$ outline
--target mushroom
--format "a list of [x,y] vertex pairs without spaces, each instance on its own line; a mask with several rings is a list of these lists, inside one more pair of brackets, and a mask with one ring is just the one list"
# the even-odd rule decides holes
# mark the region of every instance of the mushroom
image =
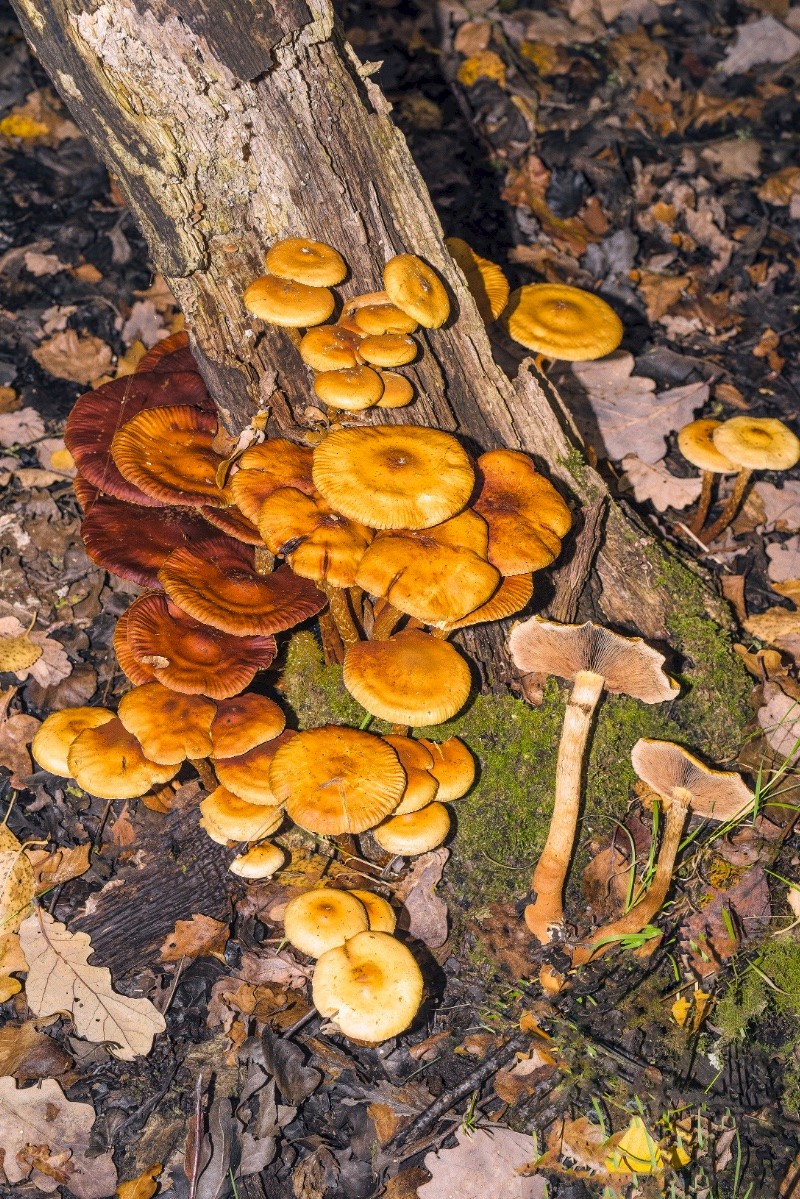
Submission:
[[468,664],[451,644],[418,630],[407,629],[385,640],[360,642],[349,647],[344,659],[343,676],[346,689],[372,715],[396,725],[421,727],[440,723],[453,717],[466,703],[471,689],[471,677]]
[[[270,787],[269,772],[274,758],[279,749],[298,735],[294,730],[286,730],[276,735],[271,735],[269,730],[258,743],[237,753],[220,757],[213,755],[211,760],[218,780],[228,791],[251,804],[273,807],[281,806]],[[245,722],[242,739],[245,744],[250,740]]]
[[414,812],[424,807],[435,799],[439,790],[439,782],[430,769],[434,763],[433,753],[420,741],[401,735],[388,735],[383,738],[396,752],[406,775],[406,786],[399,804],[394,810],[394,815],[402,815]]
[[371,293],[371,302],[352,310],[352,320],[363,335],[379,336],[390,333],[395,334],[414,333],[420,325],[414,317],[403,311],[388,300],[388,296],[384,293]]
[[442,844],[450,833],[450,816],[446,807],[437,800],[418,810],[405,814],[392,816],[373,830],[372,835],[379,846],[393,855],[413,856],[428,852]]
[[476,464],[482,481],[479,495],[473,506],[487,523],[489,532],[488,559],[504,576],[526,574],[550,565],[561,551],[561,542],[571,527],[572,519],[569,508],[551,483],[539,473],[525,454],[509,450],[494,450],[480,456]]
[[499,587],[487,602],[460,619],[440,625],[439,632],[446,637],[450,632],[477,624],[505,619],[521,611],[530,601],[534,593],[533,573],[503,577]]
[[383,383],[380,374],[369,366],[358,365],[351,368],[336,370],[327,370],[317,374],[314,383],[314,390],[319,399],[329,406],[351,412],[361,411],[377,404],[383,393]]
[[580,808],[582,768],[594,713],[603,691],[626,694],[650,704],[674,698],[679,687],[663,670],[664,657],[638,638],[625,637],[590,622],[580,625],[565,625],[534,617],[512,629],[508,645],[513,662],[521,672],[552,674],[574,682],[566,710],[557,760],[554,810],[547,839],[531,881],[536,900],[525,908],[526,924],[542,944],[547,944],[564,924],[563,891],[571,858]]
[[235,503],[242,513],[252,522],[257,524],[262,503],[272,491],[282,487],[293,487],[307,494],[313,494],[315,490],[311,476],[312,462],[312,452],[309,448],[278,438],[246,450],[237,461],[237,470],[232,474],[229,487]]
[[101,707],[82,706],[64,708],[49,715],[38,729],[31,744],[31,754],[35,762],[44,770],[61,777],[73,777],[67,759],[69,750],[78,735],[86,729],[99,727],[115,719],[113,712]]
[[677,436],[678,448],[685,459],[701,470],[701,493],[697,510],[688,527],[695,536],[699,536],[706,519],[711,504],[714,474],[737,473],[737,467],[724,456],[714,445],[713,434],[720,426],[722,422],[710,419],[699,419],[688,424],[679,430]]
[[128,623],[128,614],[126,611],[118,618],[113,637],[113,646],[120,668],[128,679],[136,686],[155,681],[155,677],[152,667],[140,662],[134,655],[128,643],[127,637]]
[[179,546],[189,545],[209,532],[205,521],[197,514],[184,507],[164,507],[152,508],[120,500],[109,496],[99,495],[82,521],[81,534],[87,555],[101,568],[142,587],[159,588],[158,571],[170,553]]
[[800,441],[784,423],[777,419],[740,416],[724,422],[712,433],[714,447],[739,469],[732,492],[717,520],[699,535],[706,545],[716,540],[736,515],[752,473],[756,470],[782,471],[793,467],[800,459]]
[[314,370],[322,372],[356,367],[359,363],[358,348],[361,340],[359,336],[338,325],[323,325],[309,329],[301,340],[298,349],[302,360]]
[[115,434],[111,444],[111,452],[115,465],[125,479],[145,494],[163,504],[225,506],[229,501],[217,481],[219,469],[225,459],[213,449],[217,428],[216,417],[188,406],[157,407],[140,413]]
[[504,321],[511,338],[527,348],[552,359],[567,361],[593,360],[607,355],[619,346],[624,332],[622,323],[612,308],[596,294],[568,285],[544,283],[523,286],[511,294]]
[[233,503],[225,507],[200,506],[199,510],[203,520],[218,530],[237,540],[249,545],[261,547],[263,543],[255,524],[246,517]]
[[161,339],[145,353],[136,365],[135,373],[149,372],[173,374],[182,371],[197,371],[197,363],[191,351],[189,336],[185,329],[179,331]]
[[396,922],[396,915],[390,903],[383,897],[373,892],[362,889],[351,889],[349,893],[357,898],[365,907],[369,923],[369,929],[373,931],[391,934],[395,932]]
[[159,682],[152,682],[134,688],[123,696],[118,705],[118,717],[127,731],[135,737],[149,760],[164,765],[178,765],[187,759],[202,759],[210,755],[212,748],[210,730],[217,707],[212,700],[196,694],[181,694],[164,686]]
[[246,288],[243,298],[244,306],[249,312],[268,323],[284,327],[294,328],[316,326],[328,320],[334,312],[335,300],[333,293],[325,287],[317,287],[267,274],[258,278]]
[[366,931],[356,934],[339,947],[322,954],[316,964],[312,981],[313,1001],[320,1014],[331,1021],[343,1035],[371,1043],[376,1043],[398,1035],[410,1025],[421,1004],[423,992],[422,974],[412,954],[403,944],[387,933]]
[[329,950],[339,947],[352,937],[369,929],[369,922],[367,910],[360,900],[350,892],[332,888],[319,887],[305,892],[289,901],[284,911],[284,931],[286,939],[296,948],[311,957],[318,958]]
[[583,964],[612,948],[623,937],[645,928],[663,905],[670,887],[674,865],[687,815],[695,815],[717,822],[738,820],[752,810],[756,798],[738,774],[710,769],[678,744],[642,738],[633,747],[631,758],[636,773],[666,804],[666,819],[654,877],[643,898],[623,916],[598,930],[574,949],[572,960],[574,966]]
[[439,784],[437,799],[442,802],[447,802],[463,797],[473,784],[475,777],[475,761],[472,753],[462,740],[452,736],[443,742],[438,743],[422,738],[418,741],[431,753],[433,765],[429,768]]
[[401,425],[340,429],[330,433],[313,452],[313,479],[318,490],[337,512],[378,529],[420,529],[439,524],[460,512],[468,503],[474,484],[474,472],[468,456],[453,435],[422,427]]
[[456,237],[445,238],[445,244],[451,256],[464,274],[468,289],[474,298],[479,314],[487,325],[497,319],[506,307],[509,297],[509,284],[502,270],[497,264],[478,255],[463,239]]
[[285,728],[285,717],[276,703],[264,696],[252,692],[219,701],[210,729],[212,745],[212,757],[216,760],[234,757],[243,754],[261,744],[279,736]]
[[394,257],[386,264],[383,274],[384,287],[389,298],[396,306],[426,328],[439,328],[447,319],[450,313],[450,304],[447,292],[437,273],[417,255],[403,254]]
[[409,380],[403,376],[391,371],[381,371],[380,373],[384,388],[383,394],[376,406],[382,408],[399,408],[407,405],[414,399],[414,391],[413,386]]
[[257,805],[246,801],[228,791],[224,786],[219,786],[200,803],[200,825],[216,843],[225,845],[229,841],[245,842],[258,841],[277,831],[283,821],[284,815],[283,810],[276,806]]
[[285,804],[287,812],[294,822],[308,831],[327,835],[356,834],[371,828],[397,807],[406,786],[406,776],[394,749],[382,739],[369,733],[345,727],[324,726],[297,734],[275,754],[269,773],[270,788],[278,803]]
[[143,795],[154,786],[167,784],[179,770],[178,764],[158,765],[146,757],[137,738],[127,730],[117,717],[100,725],[86,728],[75,738],[67,752],[67,763],[70,774],[82,788],[91,794],[104,799],[130,799]]
[[271,877],[281,869],[284,864],[286,856],[283,850],[273,843],[267,841],[256,845],[233,859],[228,868],[235,875],[250,880],[258,880]]
[[342,282],[347,274],[347,266],[341,254],[327,243],[298,237],[289,237],[276,242],[265,255],[265,265],[268,272],[274,276],[315,287],[330,287]]
[[364,361],[374,366],[389,368],[410,364],[416,358],[419,348],[417,342],[409,334],[391,333],[375,335],[366,335],[359,345],[359,354]]

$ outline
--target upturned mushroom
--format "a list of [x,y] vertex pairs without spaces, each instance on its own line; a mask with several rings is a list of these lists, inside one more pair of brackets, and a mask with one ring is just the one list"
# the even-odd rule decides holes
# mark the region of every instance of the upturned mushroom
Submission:
[[800,458],[800,441],[784,423],[777,419],[742,416],[723,422],[712,433],[713,447],[739,469],[732,492],[718,518],[699,535],[706,545],[716,540],[734,518],[741,504],[752,473],[756,470],[783,471],[795,466]]
[[737,773],[719,771],[708,767],[682,747],[674,743],[642,738],[633,747],[631,758],[636,774],[664,801],[666,818],[654,876],[645,894],[637,904],[621,917],[600,928],[575,948],[571,959],[574,966],[582,965],[612,948],[624,937],[644,929],[663,905],[669,890],[676,858],[687,817],[693,815],[716,822],[735,821],[751,811],[755,802],[755,796]]
[[535,617],[514,627],[508,642],[512,659],[521,672],[551,674],[574,682],[568,701],[557,760],[554,810],[547,838],[532,879],[534,902],[525,909],[526,924],[543,945],[564,927],[563,892],[573,849],[581,801],[583,764],[594,713],[604,690],[628,695],[650,704],[664,702],[675,697],[679,686],[663,670],[664,657],[638,638],[625,637],[590,622],[580,625],[565,625]]

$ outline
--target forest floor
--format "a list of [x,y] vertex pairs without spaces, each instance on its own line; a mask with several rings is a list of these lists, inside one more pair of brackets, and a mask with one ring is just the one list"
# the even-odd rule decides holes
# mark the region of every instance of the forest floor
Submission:
[[[242,884],[196,827],[200,785],[188,768],[176,784],[139,800],[107,802],[33,766],[28,747],[43,718],[64,706],[114,704],[129,687],[111,646],[116,622],[139,589],[101,570],[85,555],[62,429],[81,392],[132,371],[145,352],[183,322],[119,193],[29,53],[9,9],[0,3],[0,661],[0,783],[9,830],[28,847],[42,918],[66,926],[72,953],[110,969],[116,995],[146,996],[167,1022],[149,1054],[105,1042],[89,1038],[74,980],[57,1005],[36,1005],[14,935],[0,934],[0,1195],[102,1197],[129,1179],[121,1198],[369,1199],[444,1199],[502,1193],[525,1199],[662,1195],[718,1199],[800,1196],[800,847],[794,827],[800,730],[800,469],[755,474],[733,525],[707,547],[690,528],[701,479],[677,449],[676,431],[694,418],[777,417],[800,434],[797,273],[800,268],[800,9],[780,0],[674,4],[643,0],[553,0],[517,10],[510,0],[385,0],[340,5],[345,33],[390,99],[445,229],[503,268],[513,286],[547,280],[599,291],[626,325],[621,350],[587,370],[554,363],[548,373],[568,403],[592,460],[642,519],[714,576],[738,629],[735,646],[750,680],[726,747],[690,746],[724,769],[740,769],[759,793],[758,812],[732,828],[694,825],[658,926],[578,973],[560,994],[547,996],[530,966],[520,915],[537,846],[521,834],[512,849],[482,837],[493,818],[492,769],[514,774],[520,803],[551,774],[558,727],[515,698],[531,744],[498,745],[485,707],[449,726],[472,745],[483,776],[458,809],[465,840],[380,875],[322,841],[288,837],[292,865],[272,883]],[[283,946],[280,918],[287,899],[323,877],[363,885],[362,868],[395,904],[427,977],[426,1005],[409,1032],[375,1049],[351,1043],[320,1022],[309,1002],[309,961]],[[568,900],[584,927],[599,926],[629,903],[658,844],[652,815],[624,776],[627,811],[586,821]],[[348,719],[342,680],[307,629],[289,646],[282,699],[299,722]],[[627,755],[636,736],[599,724],[601,750]],[[466,901],[452,872],[474,869],[487,902]],[[0,914],[9,897],[10,849],[0,838]],[[107,982],[95,982],[102,1002],[114,1003]],[[714,514],[733,482],[720,480]]]

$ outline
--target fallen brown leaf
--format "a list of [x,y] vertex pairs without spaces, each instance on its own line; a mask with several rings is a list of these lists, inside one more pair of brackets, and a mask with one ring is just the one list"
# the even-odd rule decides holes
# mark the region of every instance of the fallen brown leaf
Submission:
[[137,1178],[119,1183],[116,1192],[118,1199],[152,1199],[158,1188],[158,1178],[163,1169],[162,1163],[157,1162],[140,1174]]
[[9,770],[11,774],[10,785],[16,789],[22,786],[20,779],[34,772],[28,748],[41,723],[35,718],[21,713],[7,714],[10,701],[16,689],[11,688],[7,693],[0,693],[0,767]]
[[58,848],[50,852],[32,850],[29,854],[34,870],[36,894],[39,895],[82,875],[89,869],[92,845],[88,842],[73,847]]
[[74,330],[68,329],[54,335],[39,345],[32,353],[32,357],[47,372],[57,377],[85,385],[105,374],[111,366],[113,355],[110,346],[92,335],[79,336]]
[[51,1077],[65,1073],[74,1063],[72,1056],[60,1047],[54,1039],[39,1031],[35,1021],[28,1020],[21,1024],[7,1023],[0,1031],[0,1075],[14,1077],[21,1081]]
[[175,962],[185,957],[191,959],[203,956],[223,954],[229,935],[229,929],[227,924],[202,914],[194,914],[190,920],[177,920],[174,930],[166,939],[160,949],[162,962]]
[[435,889],[441,879],[444,867],[449,857],[449,850],[441,848],[418,857],[396,891],[396,897],[403,905],[409,919],[408,930],[410,936],[421,941],[430,948],[439,948],[446,942],[448,933],[448,910],[445,901],[435,894]]

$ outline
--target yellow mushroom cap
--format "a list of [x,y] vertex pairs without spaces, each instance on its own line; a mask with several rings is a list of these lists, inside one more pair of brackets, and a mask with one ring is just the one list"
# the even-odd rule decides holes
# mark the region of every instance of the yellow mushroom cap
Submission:
[[725,421],[713,433],[713,443],[717,450],[737,466],[753,470],[786,470],[794,466],[800,459],[800,441],[784,423],[777,419],[740,416]]
[[432,772],[433,757],[430,751],[421,741],[401,735],[388,735],[383,738],[396,752],[407,777],[406,787],[400,802],[394,811],[395,815],[405,814],[419,810],[435,799],[439,789],[438,781]]
[[475,760],[469,748],[458,737],[452,737],[439,744],[426,739],[420,739],[420,743],[426,747],[432,756],[431,772],[438,781],[439,787],[437,798],[440,802],[447,802],[463,797],[473,784],[475,777]]
[[296,575],[316,581],[324,581],[341,588],[354,586],[360,562],[373,537],[372,530],[335,512],[321,496],[308,496],[291,487],[275,490],[264,502],[259,515],[258,527],[264,541],[273,553],[284,555]]
[[199,823],[216,842],[224,844],[229,840],[242,842],[260,840],[276,832],[283,820],[283,812],[280,808],[252,804],[231,793],[223,786],[219,786],[200,803],[201,818]]
[[256,746],[279,736],[285,727],[285,717],[278,705],[266,697],[253,693],[247,693],[218,702],[210,730],[212,745],[212,755],[216,760],[234,757],[245,753]]
[[297,735],[294,730],[289,729],[267,741],[263,741],[238,755],[224,758],[211,758],[219,781],[229,792],[253,805],[271,807],[280,805],[270,788],[269,773],[272,762],[278,750]]
[[397,806],[405,789],[406,777],[395,751],[378,736],[341,726],[324,726],[299,733],[275,755],[270,770],[270,785],[277,802],[284,803],[291,818],[307,831],[330,835],[361,832],[372,827]]
[[178,765],[186,759],[200,759],[208,756],[213,752],[210,732],[217,705],[211,700],[199,695],[186,695],[172,691],[157,681],[134,688],[122,697],[118,706],[118,716],[125,728],[137,738],[145,754],[151,761],[166,765]]
[[285,860],[285,852],[273,843],[265,842],[254,846],[242,854],[233,859],[229,866],[229,870],[237,876],[248,879],[261,879],[270,877],[280,870]]
[[67,762],[68,751],[78,735],[86,729],[99,727],[114,719],[114,713],[104,707],[66,707],[48,716],[37,731],[31,744],[31,754],[34,760],[41,768],[61,777],[71,777],[71,772]]
[[678,448],[687,461],[704,471],[715,473],[736,473],[738,468],[717,449],[713,441],[713,435],[723,422],[705,418],[691,422],[679,430],[677,436]]
[[369,335],[380,335],[388,333],[412,333],[419,327],[419,322],[390,302],[383,292],[384,301],[373,302],[355,310],[352,315],[353,322],[363,333]]
[[315,486],[337,512],[373,528],[386,529],[420,529],[439,524],[461,511],[468,503],[474,484],[474,471],[468,456],[454,437],[441,431],[408,425],[340,429],[329,434],[314,452],[313,475]]
[[284,915],[284,928],[286,939],[296,948],[311,957],[317,958],[328,951],[342,945],[350,938],[369,929],[369,922],[366,908],[351,892],[330,888],[315,888],[296,897],[287,904]]
[[350,938],[345,944],[322,955],[316,964],[312,984],[313,1001],[320,1014],[331,1021],[343,1035],[375,1044],[398,1035],[411,1024],[421,1004],[423,992],[422,974],[412,954],[402,943],[387,933],[367,931]]
[[464,274],[468,288],[476,303],[480,316],[487,324],[498,317],[505,308],[509,297],[509,284],[500,267],[495,263],[480,256],[462,238],[453,237],[445,239],[445,244],[449,252]]
[[313,369],[321,372],[355,367],[359,364],[358,349],[360,337],[339,325],[323,325],[309,329],[301,339],[298,350],[303,361]]
[[404,407],[414,399],[414,389],[410,381],[405,377],[390,371],[381,371],[381,376],[384,386],[383,394],[378,402],[377,406],[383,408],[397,408]]
[[444,285],[435,271],[416,255],[404,254],[392,258],[385,266],[383,276],[385,290],[392,302],[426,328],[438,328],[446,321],[450,311],[450,301]]
[[244,305],[250,313],[269,323],[285,327],[306,327],[318,325],[328,320],[334,311],[335,303],[333,293],[324,287],[316,287],[266,274],[249,285],[244,294]]
[[343,667],[345,687],[369,713],[389,722],[419,727],[441,723],[455,715],[467,701],[471,685],[470,667],[454,647],[447,642],[417,630],[405,630],[386,640],[362,642],[348,647]]
[[373,892],[363,889],[352,889],[349,893],[359,899],[366,909],[370,931],[392,934],[396,926],[396,915],[390,903],[383,897]]
[[408,814],[391,817],[375,829],[372,834],[378,844],[389,853],[405,856],[413,856],[430,851],[443,843],[450,831],[450,816],[446,807],[441,802],[435,801],[418,811]]
[[327,370],[317,374],[314,380],[314,392],[327,405],[346,411],[360,411],[375,405],[380,399],[383,393],[383,383],[380,374],[368,366],[360,365],[340,370]]
[[385,367],[392,367],[405,365],[413,361],[417,355],[418,347],[417,342],[409,334],[387,333],[386,334],[365,336],[359,347],[359,352],[364,361],[376,366]]
[[566,284],[528,284],[511,294],[505,320],[509,334],[513,339],[527,348],[550,357],[566,361],[593,360],[605,356],[618,347],[624,332],[622,323],[614,311],[604,300],[590,292]]
[[275,276],[316,287],[330,287],[342,282],[347,275],[347,266],[341,254],[326,243],[305,238],[292,237],[276,242],[266,254],[265,263],[268,272]]
[[487,523],[489,532],[488,559],[504,575],[526,574],[549,565],[559,555],[562,539],[571,527],[571,514],[565,502],[549,481],[536,471],[535,466],[526,455],[517,451],[501,449],[482,454],[477,463],[481,479],[481,490],[473,506]]
[[99,726],[84,729],[75,739],[68,751],[67,758],[69,773],[84,790],[102,799],[127,799],[141,796],[154,786],[166,784],[178,771],[178,765],[159,765],[146,758],[137,739],[126,730],[117,717]]

